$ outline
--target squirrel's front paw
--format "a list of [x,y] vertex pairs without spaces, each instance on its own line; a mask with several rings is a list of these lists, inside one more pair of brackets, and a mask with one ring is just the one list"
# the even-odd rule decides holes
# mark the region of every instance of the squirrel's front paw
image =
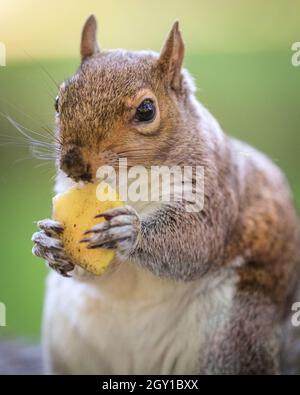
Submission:
[[69,261],[64,249],[62,243],[59,239],[59,234],[63,231],[63,227],[59,222],[49,219],[38,221],[37,225],[41,230],[33,234],[32,239],[34,243],[33,247],[32,252],[35,256],[40,257],[46,260],[49,266],[60,274],[66,277],[69,277],[68,273],[74,269],[74,265]]
[[98,248],[117,249],[117,256],[123,258],[129,256],[137,244],[140,233],[140,219],[136,211],[131,206],[124,206],[108,210],[96,216],[96,218],[103,217],[106,221],[102,222],[84,233],[89,236],[80,241],[87,243],[87,248]]

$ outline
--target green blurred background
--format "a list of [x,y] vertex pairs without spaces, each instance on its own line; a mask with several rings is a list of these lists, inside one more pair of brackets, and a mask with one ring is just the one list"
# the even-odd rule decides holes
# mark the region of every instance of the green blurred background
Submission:
[[[74,72],[79,62],[78,52],[80,31],[85,18],[91,13],[95,13],[99,23],[99,37],[102,47],[123,47],[131,49],[151,48],[158,51],[173,20],[179,18],[186,44],[186,54],[185,65],[195,77],[198,88],[198,97],[214,114],[228,133],[247,141],[269,154],[286,173],[295,195],[296,203],[300,208],[300,186],[298,173],[300,166],[300,67],[293,67],[291,63],[291,44],[300,40],[300,1],[240,1],[236,0],[220,1],[169,0],[85,1],[68,1],[0,0],[0,41],[6,45],[7,54],[6,67],[0,67],[0,112],[10,116],[27,127],[45,135],[43,126],[53,127],[54,112],[53,105],[57,89],[50,76],[59,83]],[[0,259],[0,302],[5,303],[7,311],[7,326],[0,328],[0,335],[32,337],[39,336],[45,278],[47,271],[42,261],[31,255],[31,236],[35,229],[34,221],[50,216],[54,169],[51,162],[40,162],[31,158],[28,147],[13,143],[6,144],[10,138],[25,141],[4,117],[0,115],[0,233],[1,252]]]

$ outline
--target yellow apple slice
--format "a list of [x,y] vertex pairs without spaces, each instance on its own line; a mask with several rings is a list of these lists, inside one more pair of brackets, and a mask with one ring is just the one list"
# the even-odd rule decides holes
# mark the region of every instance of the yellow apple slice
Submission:
[[[115,251],[101,248],[89,249],[86,247],[86,243],[80,243],[80,240],[84,238],[84,232],[90,229],[97,224],[105,220],[101,218],[94,219],[96,215],[113,208],[122,206],[123,204],[117,197],[116,192],[107,184],[103,184],[98,188],[99,184],[88,183],[80,187],[73,187],[61,194],[59,194],[53,198],[53,219],[58,221],[65,227],[61,237],[65,250],[73,263],[82,267],[88,271],[97,275],[102,274],[115,256]],[[105,198],[111,196],[110,200],[101,201],[97,198],[103,198],[105,192]]]

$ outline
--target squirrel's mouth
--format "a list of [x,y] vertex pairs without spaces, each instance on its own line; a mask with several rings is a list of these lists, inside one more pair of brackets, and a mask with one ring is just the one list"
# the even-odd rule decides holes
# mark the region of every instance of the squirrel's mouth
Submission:
[[70,174],[69,178],[70,177],[76,182],[81,182],[79,181],[88,182],[92,182],[93,177],[92,177],[91,173],[87,172],[85,172],[80,175],[76,176],[73,175],[72,177]]
[[62,170],[66,175],[68,177],[72,179],[73,181],[78,182],[82,181],[85,182],[91,182],[93,181],[93,177],[91,172],[90,172],[88,168],[85,171],[81,172],[77,172],[75,169],[70,171],[65,171],[67,170],[62,168]]

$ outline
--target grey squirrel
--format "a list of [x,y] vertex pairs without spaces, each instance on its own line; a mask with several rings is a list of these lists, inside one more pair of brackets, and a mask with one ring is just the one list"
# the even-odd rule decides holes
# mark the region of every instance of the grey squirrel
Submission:
[[[57,169],[56,192],[60,192],[77,183],[95,181],[97,167],[106,164],[114,164],[117,158],[126,157],[130,166],[141,164],[148,166],[155,164],[202,165],[205,169],[204,209],[197,213],[185,211],[180,202],[156,205],[146,212],[132,205],[114,209],[105,215],[106,225],[97,228],[86,238],[87,246],[113,248],[118,252],[114,270],[100,277],[88,274],[70,261],[59,240],[62,225],[50,219],[39,221],[40,231],[33,235],[33,253],[45,259],[53,270],[48,277],[43,328],[43,340],[46,371],[50,373],[127,374],[278,374],[282,326],[286,303],[294,291],[299,272],[300,256],[299,245],[300,237],[299,222],[285,177],[269,159],[253,148],[224,134],[216,120],[196,99],[194,85],[187,71],[183,69],[184,45],[178,23],[174,24],[159,55],[149,51],[101,50],[96,39],[97,24],[94,16],[90,16],[84,25],[81,42],[81,64],[75,75],[61,85],[56,103]],[[153,103],[144,109],[145,99]]]

